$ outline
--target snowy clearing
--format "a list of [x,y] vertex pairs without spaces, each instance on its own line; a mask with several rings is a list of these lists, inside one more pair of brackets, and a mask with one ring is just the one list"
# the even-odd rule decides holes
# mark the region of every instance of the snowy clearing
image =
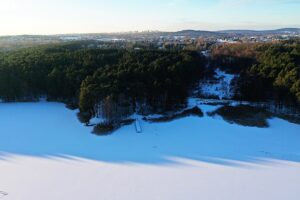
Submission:
[[205,80],[200,82],[200,91],[202,96],[207,97],[212,97],[210,96],[216,97],[219,99],[231,99],[234,95],[234,89],[235,88],[231,87],[231,84],[236,75],[226,73],[226,72],[219,70],[221,69],[216,69],[215,72],[216,73],[214,77],[216,79],[214,80]]
[[[269,120],[270,128],[265,129],[244,127],[230,124],[218,118],[204,117],[189,117],[166,123],[149,123],[140,121],[144,133],[136,133],[134,124],[123,127],[110,136],[100,137],[90,134],[92,127],[85,127],[76,119],[76,111],[67,110],[63,104],[42,102],[38,103],[24,103],[0,104],[0,190],[8,194],[0,199],[8,200],[51,200],[56,199],[69,200],[79,200],[83,199],[94,200],[194,200],[202,199],[209,200],[280,200],[284,199],[293,200],[298,200],[300,195],[300,126],[278,119]],[[203,111],[212,111],[218,107],[201,105]]]

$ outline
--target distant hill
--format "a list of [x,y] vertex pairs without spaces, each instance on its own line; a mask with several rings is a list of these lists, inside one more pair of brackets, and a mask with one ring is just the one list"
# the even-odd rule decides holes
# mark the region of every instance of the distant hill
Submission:
[[276,35],[289,34],[300,34],[300,28],[281,28],[283,29],[267,30],[229,30],[217,31],[220,33],[229,34],[246,35],[259,35],[272,34]]
[[174,36],[181,36],[196,37],[194,38],[201,37],[207,37],[211,36],[220,37],[225,36],[223,37],[230,36],[249,36],[256,35],[254,36],[261,35],[270,35],[268,34],[275,35],[282,35],[287,34],[292,35],[296,35],[300,34],[300,28],[281,28],[283,29],[269,30],[227,30],[215,31],[195,30],[185,30],[174,32],[156,32],[159,34],[165,36],[163,35]]
[[183,30],[181,31],[171,33],[174,35],[187,36],[193,37],[206,36],[220,36],[225,34],[221,32],[210,31],[196,30]]

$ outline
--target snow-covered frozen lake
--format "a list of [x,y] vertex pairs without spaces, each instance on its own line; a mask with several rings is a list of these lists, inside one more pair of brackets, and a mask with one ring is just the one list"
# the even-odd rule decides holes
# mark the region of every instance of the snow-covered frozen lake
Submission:
[[[76,112],[66,109],[63,104],[40,102],[38,103],[24,103],[0,104],[0,191],[8,193],[0,199],[11,200],[79,200],[83,199],[94,200],[195,200],[203,199],[208,200],[280,200],[284,199],[293,200],[299,200],[300,194],[300,126],[278,119],[269,120],[270,128],[252,128],[229,124],[223,120],[206,116],[202,118],[189,117],[166,123],[154,123],[140,122],[144,133],[136,133],[133,125],[125,126],[112,135],[104,137],[98,137],[90,134],[91,128],[85,127],[77,121]],[[201,109],[205,111],[213,110],[217,107],[202,105]]]

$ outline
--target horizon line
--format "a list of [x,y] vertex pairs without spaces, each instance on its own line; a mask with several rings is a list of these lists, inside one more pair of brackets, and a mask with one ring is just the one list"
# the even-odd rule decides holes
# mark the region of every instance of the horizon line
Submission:
[[252,31],[259,32],[270,31],[274,31],[284,29],[299,29],[300,31],[300,25],[299,27],[294,26],[296,27],[286,27],[270,29],[234,29],[236,28],[230,29],[215,30],[199,29],[181,29],[174,31],[151,30],[143,30],[127,31],[123,31],[103,32],[83,32],[65,33],[61,33],[45,34],[41,34],[37,33],[37,34],[32,33],[16,34],[7,34],[1,35],[0,33],[0,37],[8,37],[27,36],[51,36],[70,35],[79,35],[106,34],[120,34],[139,33],[174,33],[184,31],[199,31],[216,33],[220,32],[229,31]]

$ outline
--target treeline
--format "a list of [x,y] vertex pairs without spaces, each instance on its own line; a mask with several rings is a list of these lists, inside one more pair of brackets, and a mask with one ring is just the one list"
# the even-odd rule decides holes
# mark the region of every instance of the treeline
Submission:
[[188,90],[203,74],[203,66],[205,66],[205,59],[196,52],[186,52],[147,50],[132,51],[113,49],[106,50],[94,49],[80,49],[79,47],[70,45],[54,45],[35,48],[31,48],[10,52],[0,53],[0,99],[7,102],[20,101],[34,101],[44,96],[49,100],[64,102],[73,107],[79,107],[81,112],[81,116],[86,123],[90,118],[100,114],[108,121],[120,120],[123,116],[135,112],[146,112],[152,110],[158,111],[163,110],[172,109],[184,102],[188,94]]
[[[239,94],[237,94],[237,98],[245,100],[257,101],[262,100],[273,100],[280,104],[299,105],[300,101],[300,40],[291,40],[282,42],[263,44],[240,44],[224,45],[213,50],[215,62],[216,63],[229,71],[237,73],[240,75],[237,81],[237,85]],[[226,65],[221,58],[226,55],[226,51],[230,55],[231,65]],[[238,69],[235,64],[240,64]]]
[[294,43],[292,44],[284,43],[282,44],[274,45],[270,46],[259,56],[258,60],[258,64],[254,65],[245,73],[240,77],[240,88],[243,98],[260,99],[272,99],[280,103],[294,104],[300,101],[300,43]]
[[85,79],[85,77],[94,73],[99,68],[109,65],[116,64],[122,55],[122,52],[117,50],[72,50],[63,46],[59,46],[57,47],[47,47],[26,49],[18,51],[3,53],[0,54],[0,99],[7,101],[31,101],[39,99],[42,96],[47,96],[49,99],[70,102],[75,101],[77,96],[79,96],[81,82]]
[[266,44],[258,43],[244,43],[230,44],[224,43],[226,44],[219,45],[215,45],[212,47],[211,54],[211,61],[212,65],[217,66],[226,71],[230,73],[240,73],[240,72],[248,69],[253,65],[257,63],[257,57],[259,56],[260,52],[264,50],[266,48]]
[[86,78],[81,85],[80,102],[79,104],[81,112],[86,114],[89,118],[96,115],[101,115],[110,121],[120,120],[123,115],[129,114],[134,111],[139,113],[156,112],[173,109],[185,103],[188,94],[189,88],[192,84],[197,82],[203,74],[203,67],[205,64],[205,59],[201,57],[195,52],[181,52],[145,51],[137,51],[135,52],[128,52],[124,53],[123,57],[118,64],[97,69],[93,75]]

